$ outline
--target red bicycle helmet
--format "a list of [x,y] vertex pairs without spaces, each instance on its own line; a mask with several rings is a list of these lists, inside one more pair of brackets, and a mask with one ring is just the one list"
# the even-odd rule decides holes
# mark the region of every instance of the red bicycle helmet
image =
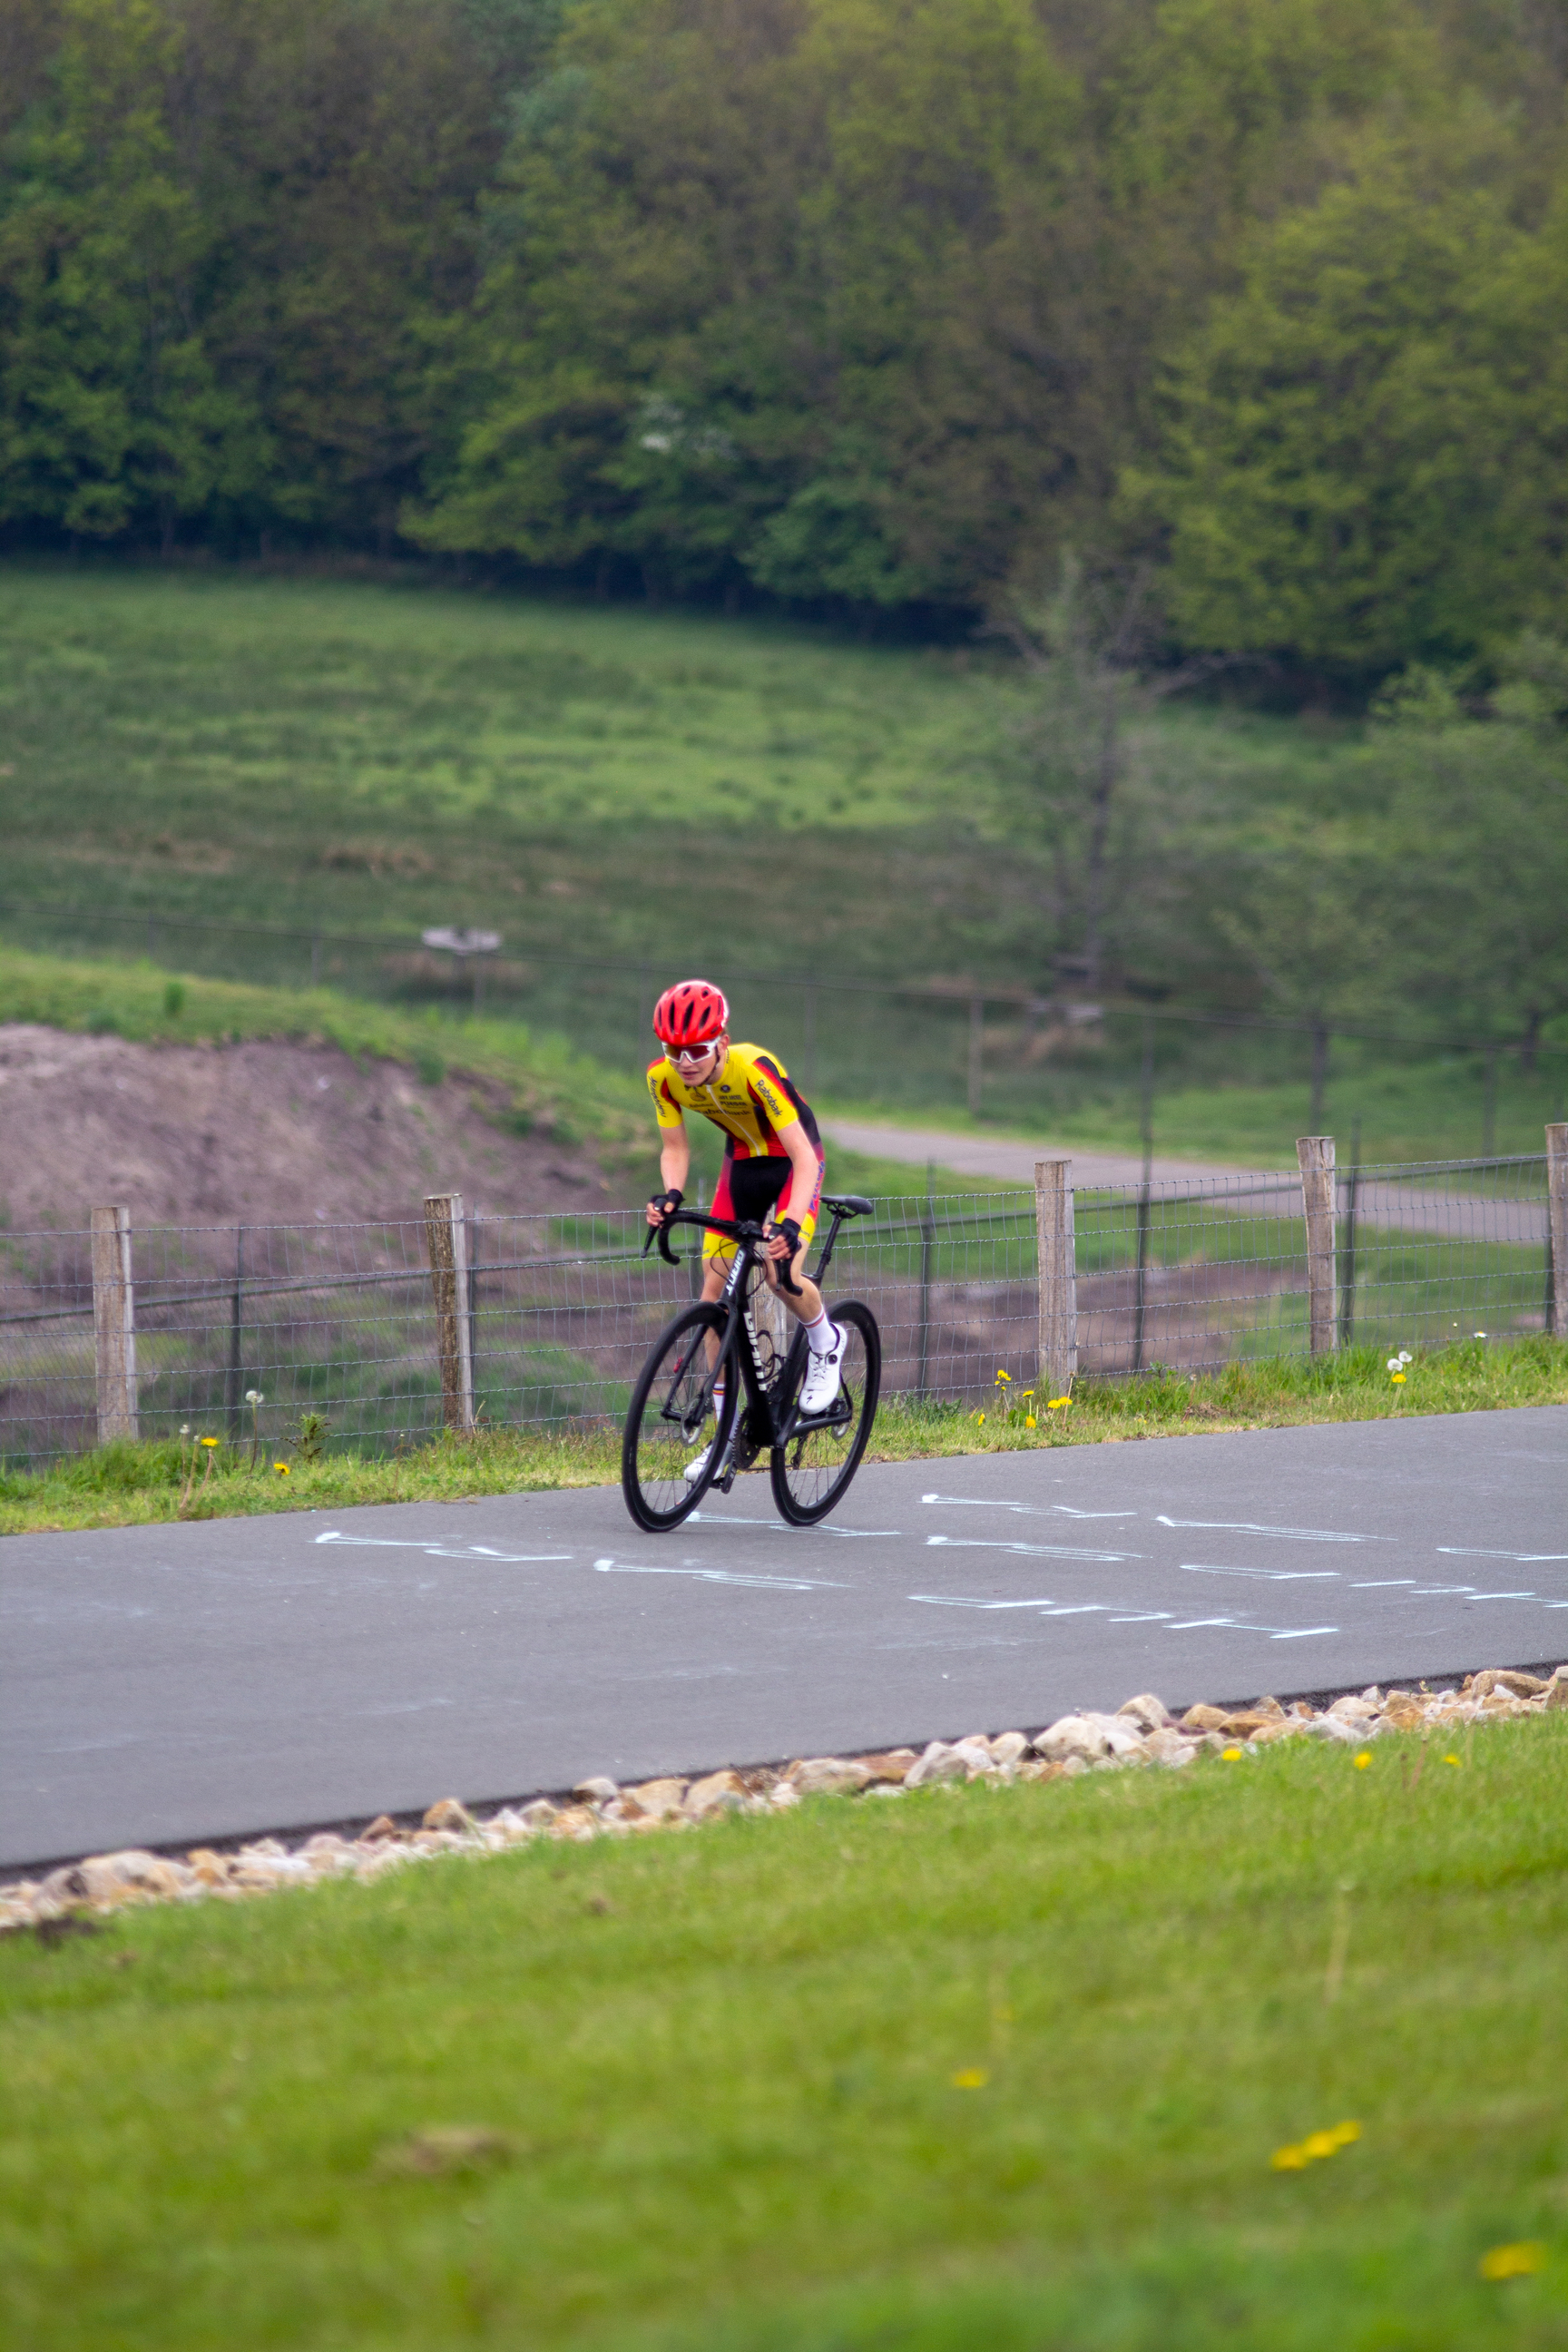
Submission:
[[653,1014],[653,1033],[667,1048],[689,1047],[710,1044],[726,1031],[729,1017],[728,1005],[722,992],[704,980],[693,979],[674,985],[660,995]]

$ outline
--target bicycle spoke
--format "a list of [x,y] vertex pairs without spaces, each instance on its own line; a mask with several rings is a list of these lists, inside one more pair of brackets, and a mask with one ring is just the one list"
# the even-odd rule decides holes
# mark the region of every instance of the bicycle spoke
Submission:
[[830,1309],[842,1335],[841,1388],[826,1415],[795,1432],[783,1450],[775,1450],[773,1465],[773,1492],[782,1515],[795,1524],[809,1524],[826,1514],[847,1488],[868,1441],[879,1388],[880,1349],[876,1323],[868,1310],[853,1302]]
[[[644,1368],[633,1397],[623,1442],[622,1483],[627,1505],[638,1524],[652,1530],[672,1527],[687,1515],[707,1486],[715,1443],[722,1437],[713,1408],[714,1370],[709,1348],[721,1334],[724,1318],[716,1307],[690,1308],[662,1334]],[[732,1421],[733,1404],[726,1406],[726,1423]]]

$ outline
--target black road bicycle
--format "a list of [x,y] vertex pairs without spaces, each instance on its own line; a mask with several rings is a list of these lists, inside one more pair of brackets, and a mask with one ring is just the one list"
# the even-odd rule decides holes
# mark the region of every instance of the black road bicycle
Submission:
[[[836,1303],[828,1309],[841,1336],[841,1384],[831,1404],[820,1415],[802,1416],[796,1403],[809,1347],[805,1333],[765,1281],[761,1255],[770,1236],[761,1224],[677,1209],[647,1236],[671,1265],[684,1263],[669,1247],[669,1227],[686,1223],[722,1234],[737,1245],[721,1301],[696,1304],[675,1318],[658,1339],[640,1373],[630,1404],[623,1441],[622,1486],[633,1520],[650,1532],[674,1528],[716,1481],[721,1493],[768,1448],[773,1500],[784,1520],[801,1526],[815,1524],[842,1498],[865,1452],[879,1401],[881,1358],[879,1329],[868,1307],[853,1300]],[[820,1284],[845,1220],[871,1213],[872,1202],[858,1196],[823,1197],[830,1222],[812,1278]],[[713,1393],[722,1373],[724,1394],[716,1414]]]

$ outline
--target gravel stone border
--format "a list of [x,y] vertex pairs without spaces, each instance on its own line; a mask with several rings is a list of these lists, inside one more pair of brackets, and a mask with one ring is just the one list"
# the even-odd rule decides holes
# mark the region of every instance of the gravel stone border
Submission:
[[727,1813],[773,1815],[815,1796],[890,1799],[920,1788],[984,1780],[994,1785],[1063,1780],[1092,1771],[1152,1766],[1184,1769],[1205,1753],[1237,1761],[1282,1739],[1312,1738],[1363,1749],[1384,1734],[1423,1732],[1568,1710],[1568,1663],[1546,1677],[1516,1669],[1485,1669],[1440,1692],[1370,1688],[1322,1706],[1264,1697],[1246,1708],[1194,1704],[1177,1721],[1153,1694],[1136,1695],[1112,1714],[1087,1711],[1068,1715],[1032,1736],[1016,1730],[847,1757],[800,1758],[783,1769],[723,1768],[695,1780],[670,1776],[624,1788],[605,1775],[581,1780],[563,1806],[545,1797],[478,1819],[455,1797],[435,1802],[414,1831],[382,1814],[355,1837],[319,1831],[291,1851],[277,1837],[264,1836],[230,1852],[197,1845],[182,1861],[135,1848],[91,1856],[0,1887],[0,1935],[30,1930],[50,1944],[121,1909],[149,1903],[238,1899],[342,1876],[367,1882],[437,1855],[496,1853],[542,1840],[565,1842],[691,1830]]

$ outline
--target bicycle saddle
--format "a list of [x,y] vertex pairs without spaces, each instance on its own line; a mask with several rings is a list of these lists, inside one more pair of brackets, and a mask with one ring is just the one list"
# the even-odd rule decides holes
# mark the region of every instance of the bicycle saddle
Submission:
[[857,1195],[831,1196],[824,1194],[823,1206],[842,1218],[873,1213],[873,1202],[866,1197]]

